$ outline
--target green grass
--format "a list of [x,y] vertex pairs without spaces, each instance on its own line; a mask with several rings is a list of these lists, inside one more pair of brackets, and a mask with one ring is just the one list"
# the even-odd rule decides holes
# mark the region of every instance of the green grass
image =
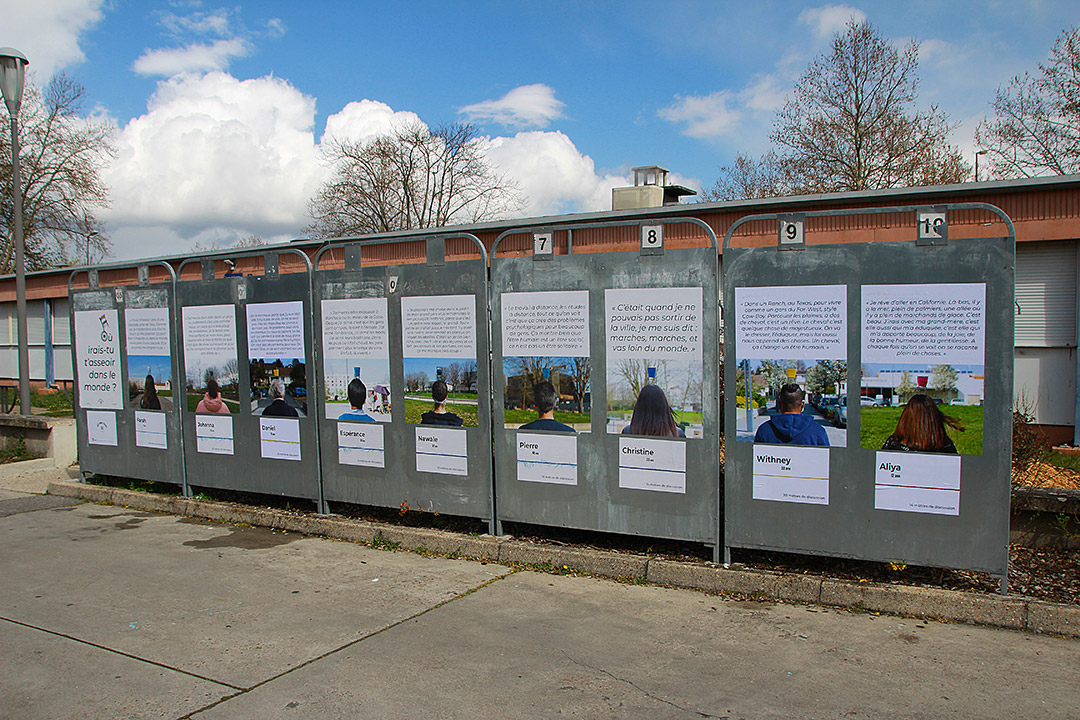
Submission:
[[[460,404],[448,399],[446,406],[447,411],[459,415],[463,420],[466,427],[478,427],[478,406],[474,404]],[[406,423],[419,424],[423,413],[433,409],[432,401],[427,401],[404,399]]]
[[[504,411],[504,423],[510,425],[522,425],[536,420],[538,416],[536,410],[526,409],[508,409]],[[555,411],[554,416],[555,420],[569,425],[580,424],[589,424],[591,421],[591,414],[585,413]]]
[[1055,466],[1064,469],[1080,472],[1080,456],[1073,455],[1069,455],[1053,450],[1049,450],[1046,454],[1045,461]]
[[[982,454],[983,406],[942,406],[943,413],[964,423],[965,431],[960,432],[947,427],[947,433],[955,444],[960,454]],[[894,431],[904,407],[861,407],[860,448],[880,449],[885,441]]]
[[65,394],[62,390],[58,390],[49,392],[42,392],[35,388],[31,387],[31,407],[44,409],[47,416],[65,417],[69,417],[73,414],[71,406]]
[[14,444],[10,447],[0,451],[0,464],[10,463],[33,459],[35,457],[28,452],[23,438],[18,438]]

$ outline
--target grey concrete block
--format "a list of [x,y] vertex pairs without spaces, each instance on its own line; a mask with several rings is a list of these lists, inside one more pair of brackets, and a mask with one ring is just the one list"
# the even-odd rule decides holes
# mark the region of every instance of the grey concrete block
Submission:
[[877,585],[828,580],[822,582],[821,604],[886,613],[965,623],[982,624],[1021,630],[1025,625],[1025,605],[1023,601],[1008,598],[930,588],[893,585]]
[[1028,601],[1027,606],[1028,610],[1026,628],[1034,632],[1055,634],[1070,637],[1080,637],[1080,606],[1034,601]]
[[747,570],[729,569],[713,566],[693,564],[654,559],[649,562],[647,581],[654,583],[721,593],[734,593],[757,597],[776,597],[777,587],[777,576],[770,573]]
[[615,579],[645,579],[648,560],[642,556],[587,549],[537,544],[515,540],[500,541],[498,562],[509,565],[518,564],[533,566],[550,566],[554,569],[567,569]]
[[781,574],[776,579],[776,597],[786,602],[792,602],[808,604],[819,604],[821,595],[822,578],[818,576],[795,574]]

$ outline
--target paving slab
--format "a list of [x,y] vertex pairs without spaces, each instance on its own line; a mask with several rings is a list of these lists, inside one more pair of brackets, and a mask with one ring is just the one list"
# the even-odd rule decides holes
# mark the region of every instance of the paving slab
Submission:
[[598,579],[520,572],[198,713],[197,719],[325,717],[496,718],[507,720],[542,717],[697,718],[1074,718],[1080,696],[1080,667],[1077,641],[1002,630],[782,604],[730,600],[693,591],[615,583]]
[[80,506],[0,517],[0,618],[5,618],[129,654],[229,685],[247,687],[429,609],[509,571],[503,566],[420,556],[403,552],[380,552],[363,546],[259,528],[227,525],[90,503]]
[[0,494],[0,517],[4,517],[18,513],[72,506],[82,504],[82,500],[55,496],[9,493],[15,497],[5,497],[5,494]]
[[0,716],[25,720],[128,718],[179,718],[238,691],[231,688],[164,667],[147,663],[44,631],[0,620],[0,645],[3,649],[4,672],[0,672]]

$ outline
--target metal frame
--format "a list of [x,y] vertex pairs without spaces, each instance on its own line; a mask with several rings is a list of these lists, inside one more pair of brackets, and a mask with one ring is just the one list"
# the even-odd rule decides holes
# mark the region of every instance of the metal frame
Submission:
[[[859,447],[860,412],[848,414],[848,447],[830,449],[830,506],[752,500],[750,491],[753,442],[726,443],[725,504],[725,560],[729,562],[731,546],[874,560],[903,560],[925,565],[987,571],[1000,579],[1002,592],[1007,589],[1011,434],[1013,311],[1011,288],[1015,254],[1015,228],[1010,218],[999,208],[982,202],[941,205],[806,211],[806,218],[939,211],[981,210],[999,217],[1009,234],[987,238],[955,238],[955,233],[931,243],[919,243],[915,234],[903,242],[809,244],[781,254],[778,245],[731,249],[731,240],[738,227],[756,221],[780,221],[782,213],[745,216],[731,225],[724,237],[725,261],[723,274],[726,342],[732,358],[735,348],[734,289],[739,279],[748,287],[784,283],[783,277],[799,278],[794,284],[846,284],[848,291],[848,390],[861,387],[861,290],[862,285],[949,282],[986,282],[985,393],[990,399],[984,420],[983,455],[962,455],[962,488],[960,515],[947,516],[873,509],[874,449]],[[863,277],[882,268],[881,253],[892,253],[891,272],[901,274],[897,280]],[[915,267],[903,263],[933,253],[936,261]],[[727,396],[736,396],[735,372],[725,377]],[[736,435],[737,417],[726,419],[726,436],[730,439]],[[780,281],[761,281],[775,276]]]
[[[495,475],[499,534],[504,520],[693,541],[711,545],[717,558],[720,546],[719,429],[719,389],[709,361],[718,365],[718,317],[714,310],[719,289],[718,246],[716,235],[707,224],[696,218],[677,217],[560,225],[552,229],[567,232],[567,253],[534,264],[532,255],[500,259],[498,247],[509,236],[548,230],[547,226],[526,226],[507,230],[497,237],[491,250],[492,376],[503,371],[493,363],[502,361],[501,292],[587,289],[594,297],[590,303],[590,351],[594,369],[591,385],[593,421],[590,434],[578,434],[578,485],[563,485],[522,482],[517,479],[516,430],[506,430],[503,421],[503,383],[493,380],[493,424]],[[607,354],[603,290],[617,288],[699,286],[699,282],[687,282],[686,275],[696,275],[703,290],[703,401],[706,411],[706,437],[687,440],[687,493],[681,494],[635,490],[618,487],[618,436],[608,434],[605,429],[607,399],[604,378],[596,370],[606,372]],[[707,248],[669,248],[642,248],[637,235],[630,250],[574,254],[573,231],[691,223],[702,229],[710,242]],[[637,264],[633,271],[619,275],[611,264],[622,259]],[[671,267],[680,257],[688,259],[680,266],[681,282],[672,279]],[[500,271],[510,263],[513,278],[502,278]]]
[[[136,285],[128,283],[109,289],[125,288],[153,290],[159,288],[166,292],[166,309],[169,314],[170,363],[175,385],[179,378],[179,362],[174,320],[177,306],[175,269],[167,262],[153,261],[145,263],[119,263],[73,270],[68,279],[69,315],[73,376],[71,401],[77,429],[81,476],[84,481],[89,474],[100,472],[157,481],[173,482],[169,479],[162,480],[159,473],[171,464],[176,466],[171,470],[179,473],[179,483],[185,496],[189,496],[184,455],[184,441],[181,403],[174,395],[174,410],[166,415],[167,428],[173,441],[162,457],[161,450],[139,447],[124,442],[122,432],[130,427],[126,405],[117,412],[118,445],[115,449],[104,446],[90,446],[86,424],[86,409],[80,406],[79,375],[75,329],[76,297],[90,293],[99,294],[105,299],[106,290],[100,287],[99,274],[101,270],[137,270]],[[121,339],[120,378],[125,393],[128,379],[126,334],[118,326],[117,331]],[[118,312],[118,320],[122,320],[128,307],[129,290],[121,302],[113,292],[106,302]],[[169,276],[167,282],[150,284],[150,267],[164,267]],[[75,278],[82,273],[87,273],[87,289],[74,288]]]
[[[343,239],[329,242],[315,255],[313,279],[313,312],[317,321],[315,343],[320,355],[319,372],[325,372],[325,361],[322,357],[322,301],[339,297],[386,297],[392,398],[394,406],[404,408],[403,366],[397,355],[401,349],[401,297],[447,294],[470,294],[476,296],[478,410],[479,428],[467,427],[470,471],[466,477],[416,471],[414,430],[420,426],[405,422],[403,409],[394,413],[391,423],[383,423],[385,466],[381,469],[338,465],[336,453],[337,420],[326,419],[322,394],[316,401],[323,458],[324,499],[397,508],[404,502],[422,510],[486,518],[493,533],[495,517],[494,485],[490,452],[491,422],[490,310],[488,306],[488,253],[478,237],[465,232],[382,237],[356,240]],[[366,266],[362,264],[362,249],[367,247],[420,242],[426,243],[426,260]],[[478,259],[447,260],[446,240],[466,239],[478,250]],[[344,269],[324,270],[319,267],[325,254],[339,248],[345,249]],[[458,263],[476,264],[476,274],[468,275]],[[455,292],[430,292],[441,287],[454,288]],[[391,289],[389,279],[392,271],[398,283]]]
[[[248,353],[246,317],[238,308],[270,302],[300,301],[306,305],[303,313],[307,391],[309,396],[318,392],[318,381],[312,372],[316,364],[313,339],[312,296],[312,264],[306,253],[296,248],[271,248],[229,253],[219,253],[210,257],[186,259],[177,269],[177,276],[181,279],[184,268],[193,263],[200,263],[202,271],[200,279],[177,281],[177,304],[175,334],[180,354],[184,352],[183,333],[183,307],[216,304],[232,304],[237,312],[237,362],[242,393],[250,370],[242,360]],[[323,506],[319,456],[317,421],[310,409],[305,418],[299,418],[302,458],[300,462],[262,458],[258,429],[252,431],[246,419],[251,417],[250,400],[241,395],[240,412],[233,415],[233,455],[200,454],[189,442],[185,448],[185,461],[190,485],[312,499],[320,510]],[[304,281],[292,283],[302,288],[287,297],[259,297],[259,289],[264,281],[278,282],[301,273],[279,274],[280,257],[285,253],[302,258]],[[262,257],[264,266],[263,275],[238,275],[220,278],[215,277],[215,263],[222,260]],[[205,288],[206,301],[193,303],[186,297],[193,287]],[[185,401],[182,416],[184,423],[194,423],[195,413],[187,410]],[[222,465],[233,471],[211,473],[208,468]],[[197,473],[202,482],[191,482]],[[186,376],[186,359],[181,362]],[[249,483],[248,479],[256,476],[258,481]]]

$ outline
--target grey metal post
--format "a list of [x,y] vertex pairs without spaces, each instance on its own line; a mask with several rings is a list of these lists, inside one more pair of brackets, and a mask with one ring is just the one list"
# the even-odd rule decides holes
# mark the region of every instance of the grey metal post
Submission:
[[13,113],[10,119],[11,127],[13,202],[16,278],[19,379],[20,412],[24,415],[31,415],[30,396],[30,373],[28,344],[25,267],[22,210],[22,196],[17,117]]
[[[1074,429],[1073,444],[1080,442],[1080,294],[1078,294],[1076,311],[1077,309],[1077,314],[1076,323],[1074,328],[1076,335],[1075,339],[1076,343],[1074,356],[1076,361],[1076,370],[1075,374],[1076,384],[1074,399]],[[1080,287],[1080,258],[1078,256],[1076,272],[1078,287]]]

